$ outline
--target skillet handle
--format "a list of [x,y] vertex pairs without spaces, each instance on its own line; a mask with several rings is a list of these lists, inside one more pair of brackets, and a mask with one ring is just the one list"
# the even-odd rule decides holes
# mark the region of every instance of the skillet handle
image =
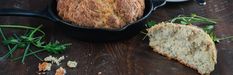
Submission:
[[153,6],[154,7],[153,10],[156,10],[157,8],[162,6],[166,4],[166,0],[152,0]]
[[42,12],[36,12],[28,10],[20,9],[16,8],[8,9],[10,8],[5,9],[7,8],[3,9],[0,9],[0,16],[19,16],[32,17],[36,17],[46,19],[53,21],[56,21],[47,10]]
[[196,0],[196,1],[198,4],[204,6],[202,5],[206,5],[206,1],[204,0]]

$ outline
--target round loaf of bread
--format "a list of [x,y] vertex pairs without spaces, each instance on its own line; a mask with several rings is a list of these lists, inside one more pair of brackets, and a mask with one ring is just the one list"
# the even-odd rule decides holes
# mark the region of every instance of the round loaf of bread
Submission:
[[58,0],[57,8],[58,14],[63,20],[68,21],[81,26],[84,27],[92,28],[111,29],[117,29],[122,27],[126,25],[127,24],[134,22],[139,18],[143,16],[144,8],[145,10],[145,5],[144,0]]

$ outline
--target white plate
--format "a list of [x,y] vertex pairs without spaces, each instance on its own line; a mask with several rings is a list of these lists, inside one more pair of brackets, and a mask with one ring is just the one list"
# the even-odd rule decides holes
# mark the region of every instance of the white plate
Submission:
[[182,2],[187,1],[189,0],[165,0],[168,2]]

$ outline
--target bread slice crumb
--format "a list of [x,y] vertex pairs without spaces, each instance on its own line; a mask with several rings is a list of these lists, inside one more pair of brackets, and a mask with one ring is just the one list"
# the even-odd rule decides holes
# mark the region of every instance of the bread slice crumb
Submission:
[[38,65],[39,71],[50,71],[51,69],[52,64],[51,63],[43,62],[44,63],[39,63],[39,67]]
[[150,40],[149,45],[153,48],[153,52],[154,51],[168,57],[169,58],[174,59],[187,66],[197,70],[200,74],[205,75],[207,75],[211,73],[214,69],[217,62],[217,51],[214,43],[208,34],[200,28],[192,25],[183,25],[171,23],[161,23],[148,29],[148,33],[149,39]]
[[45,72],[39,72],[38,75],[45,75],[47,73]]
[[49,56],[45,58],[44,57],[44,61],[48,61],[53,63],[57,63],[55,64],[60,65],[60,62],[66,58],[63,56],[62,56],[58,58],[54,57],[50,55],[51,56]]
[[98,72],[98,75],[101,75],[102,73],[103,72]]
[[77,66],[77,62],[75,61],[68,61],[67,64],[68,67],[71,68],[75,68]]
[[63,68],[61,67],[57,69],[55,75],[65,75],[66,74],[66,70]]

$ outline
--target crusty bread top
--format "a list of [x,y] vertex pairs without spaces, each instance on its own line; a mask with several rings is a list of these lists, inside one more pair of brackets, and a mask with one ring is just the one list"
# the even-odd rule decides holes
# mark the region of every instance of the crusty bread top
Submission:
[[73,23],[80,25],[84,27],[95,28],[112,29],[116,29],[120,28],[129,23],[131,23],[135,21],[142,16],[143,16],[144,9],[145,7],[144,0],[58,0],[57,8],[59,16],[63,18],[63,19],[67,21],[71,21]]
[[210,74],[214,69],[214,67],[217,62],[217,53],[214,42],[212,40],[209,35],[200,28],[197,27],[192,25],[184,25],[169,23],[161,23],[148,29],[148,33],[149,39],[150,40],[149,44],[153,49],[154,51],[173,59],[177,60],[181,63],[185,64],[185,65],[197,70],[200,74]]

